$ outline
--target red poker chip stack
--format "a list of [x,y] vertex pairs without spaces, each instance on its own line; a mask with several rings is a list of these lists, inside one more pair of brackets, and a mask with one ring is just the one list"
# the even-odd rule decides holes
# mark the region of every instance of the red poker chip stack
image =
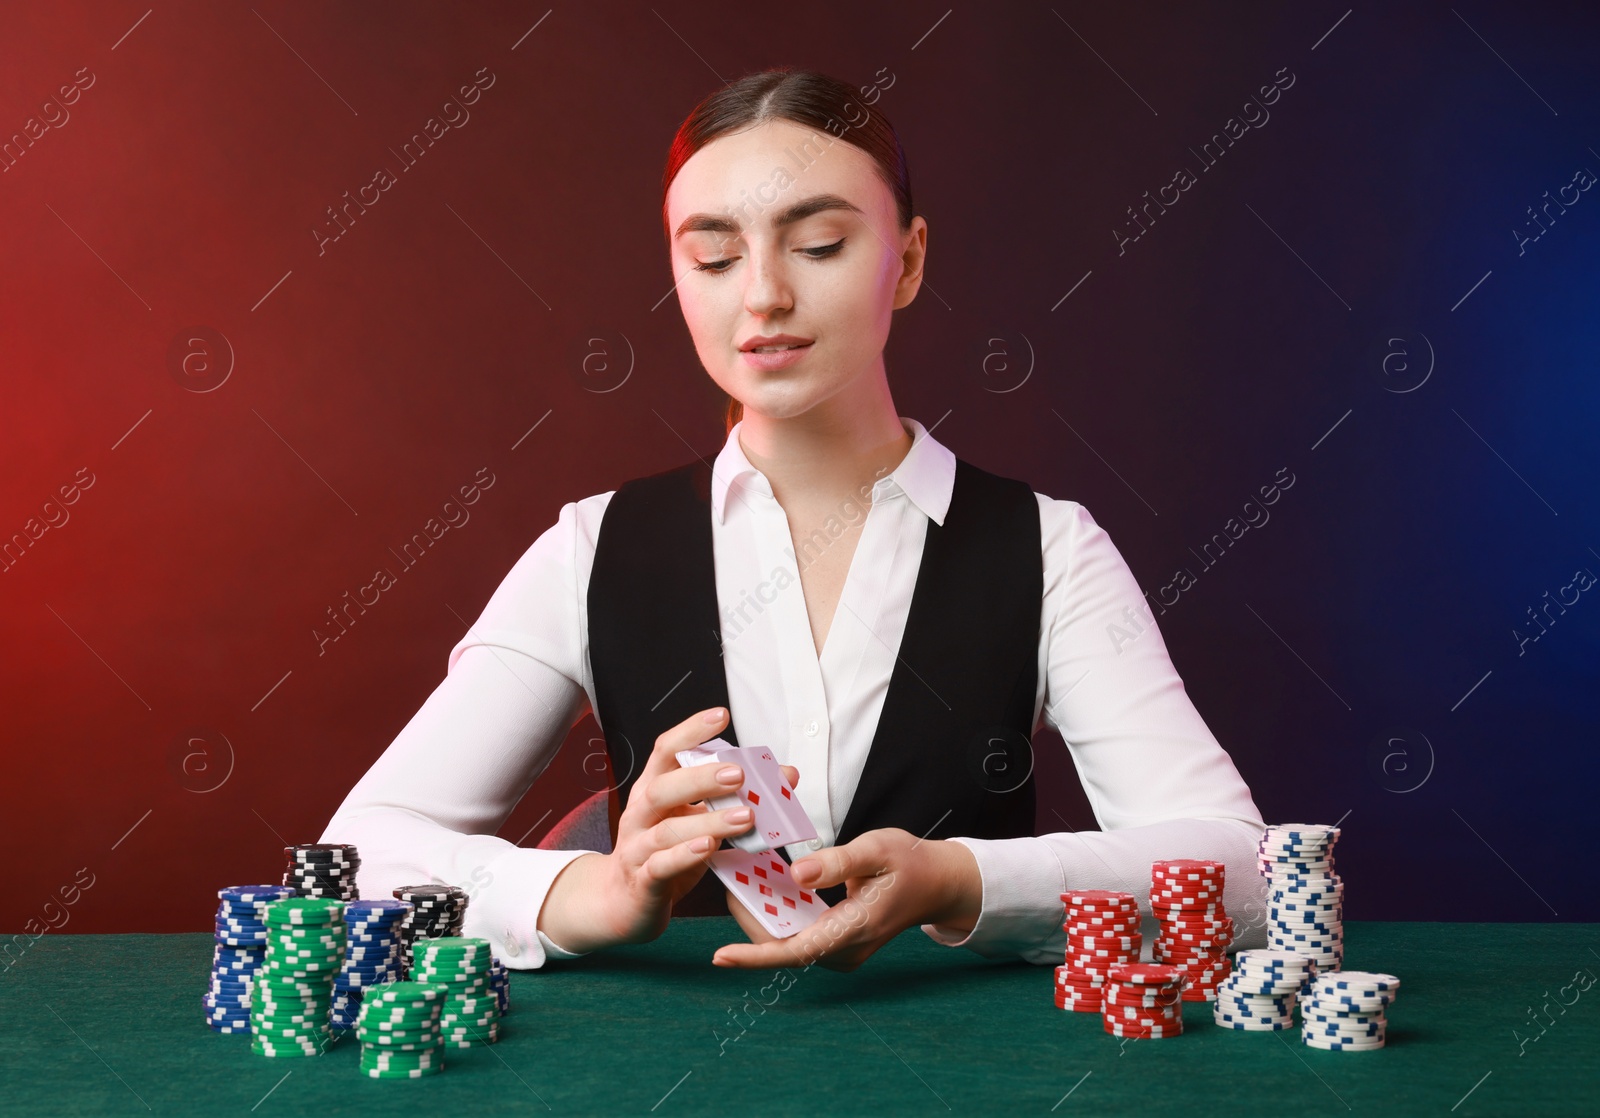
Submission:
[[1233,921],[1225,912],[1223,900],[1225,867],[1222,862],[1185,859],[1155,861],[1152,866],[1151,906],[1160,926],[1153,952],[1155,960],[1183,968],[1187,979],[1182,996],[1187,1001],[1210,1001],[1216,998],[1218,988],[1232,970],[1226,950],[1233,940]]
[[1117,1037],[1147,1039],[1173,1037],[1183,1033],[1182,1004],[1187,981],[1185,968],[1174,965],[1128,963],[1115,965],[1109,969],[1104,989],[1102,1014],[1105,1032]]
[[1067,942],[1065,962],[1056,968],[1055,1000],[1058,1008],[1097,1013],[1102,1011],[1102,993],[1111,967],[1138,961],[1142,946],[1138,902],[1133,894],[1100,890],[1078,890],[1060,894],[1065,906]]

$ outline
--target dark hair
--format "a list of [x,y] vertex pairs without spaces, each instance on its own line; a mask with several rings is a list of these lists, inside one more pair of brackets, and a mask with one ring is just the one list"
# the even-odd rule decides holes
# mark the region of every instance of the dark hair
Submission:
[[[667,225],[667,192],[680,169],[692,155],[720,136],[773,120],[785,120],[822,130],[861,149],[875,161],[877,172],[895,197],[901,231],[908,229],[914,216],[909,172],[903,148],[891,123],[880,111],[867,111],[856,88],[819,72],[778,67],[749,74],[702,99],[680,126],[669,151],[662,182],[662,222],[670,246],[671,232]],[[729,396],[725,419],[727,431],[742,417],[742,404]]]

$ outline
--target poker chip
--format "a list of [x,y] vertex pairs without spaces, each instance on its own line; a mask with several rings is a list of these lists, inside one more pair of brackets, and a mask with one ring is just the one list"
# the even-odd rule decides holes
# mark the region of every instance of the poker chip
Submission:
[[447,936],[415,941],[412,965],[415,977],[420,981],[436,983],[447,989],[439,1015],[439,1026],[447,1032],[444,1042],[447,1047],[467,1048],[498,1041],[499,1003],[492,990],[492,955],[489,941],[478,937]]
[[381,985],[398,981],[404,977],[401,924],[412,907],[407,902],[386,898],[349,900],[344,907],[345,949],[342,964],[333,983],[334,996],[330,1008],[330,1028],[345,1032],[355,1027],[363,1001],[363,992]]
[[509,970],[497,956],[491,960],[490,979],[491,989],[495,995],[500,1014],[504,1017],[510,1010],[510,993]]
[[441,1072],[444,1066],[445,1031],[441,1023],[441,1011],[448,1002],[449,988],[441,984],[413,981],[397,981],[378,986],[364,993],[356,1020],[356,1032],[362,1046],[359,1066],[361,1073],[373,1078],[417,1078]]
[[1060,894],[1065,916],[1063,927],[1067,940],[1063,964],[1055,968],[1055,1004],[1062,1010],[1099,1013],[1103,1011],[1103,992],[1110,967],[1138,961],[1142,948],[1138,902],[1133,894],[1101,890],[1075,890]]
[[343,902],[336,899],[292,896],[266,903],[263,911],[267,934],[264,958],[253,984],[250,1009],[253,1053],[270,1057],[321,1055],[333,1040],[330,1019],[334,980],[344,955]]
[[1308,992],[1302,1000],[1302,1042],[1305,1046],[1332,1051],[1362,1051],[1384,1047],[1386,1043],[1387,1009],[1398,994],[1400,980],[1393,975],[1361,971],[1341,971],[1321,975],[1310,983]]
[[251,1031],[250,1020],[251,991],[265,959],[268,931],[264,912],[266,904],[295,896],[292,889],[271,884],[230,886],[217,890],[219,905],[215,918],[214,943],[208,985],[202,1001],[208,1027],[219,1033],[247,1033]]
[[356,847],[344,844],[303,844],[284,848],[286,863],[282,884],[294,889],[303,898],[334,899],[347,902],[359,899],[356,877],[361,863]]
[[1184,967],[1131,961],[1113,965],[1107,970],[1102,989],[1101,1012],[1104,1031],[1113,1036],[1152,1039],[1181,1035],[1183,1028],[1182,1006],[1189,975]]
[[1311,958],[1320,973],[1340,970],[1343,962],[1343,883],[1334,870],[1333,850],[1340,833],[1339,827],[1316,824],[1283,824],[1266,827],[1258,843],[1258,870],[1268,881],[1268,947],[1275,951],[1289,952]]
[[400,924],[411,905],[386,897],[346,902],[344,911],[346,946],[343,964],[333,983],[334,993],[330,1008],[330,1029],[345,1032],[356,1027],[366,991],[404,978]]
[[400,933],[403,972],[409,976],[413,965],[414,946],[419,940],[461,936],[468,899],[466,891],[454,886],[430,883],[421,885],[403,886],[393,891],[393,897],[410,905],[412,910],[401,918]]
[[1228,948],[1233,942],[1234,926],[1224,907],[1225,864],[1217,861],[1190,859],[1171,859],[1152,862],[1150,903],[1158,922],[1158,933],[1153,948],[1153,958],[1160,962],[1181,967],[1186,974],[1182,997],[1193,1002],[1214,999],[1217,987],[1229,974]]

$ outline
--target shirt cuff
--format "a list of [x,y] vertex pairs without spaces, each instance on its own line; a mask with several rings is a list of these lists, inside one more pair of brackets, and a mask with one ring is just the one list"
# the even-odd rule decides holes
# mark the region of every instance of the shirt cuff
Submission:
[[1048,958],[1048,952],[1040,953],[1039,945],[1050,940],[1063,910],[1058,896],[1066,889],[1064,870],[1050,845],[1033,836],[998,840],[956,838],[949,840],[966,846],[975,856],[983,885],[979,918],[970,931],[932,924],[920,925],[923,932],[936,942],[949,947],[965,947],[985,957],[1021,956],[1035,962]]
[[537,937],[545,952],[547,958],[564,959],[570,959],[582,957],[588,952],[571,952],[557,944],[541,930],[536,930]]
[[554,880],[574,859],[596,851],[514,848],[485,863],[468,888],[470,895],[462,934],[489,940],[492,952],[511,970],[529,970],[541,968],[548,958],[571,959],[585,954],[564,949],[538,929],[538,917]]

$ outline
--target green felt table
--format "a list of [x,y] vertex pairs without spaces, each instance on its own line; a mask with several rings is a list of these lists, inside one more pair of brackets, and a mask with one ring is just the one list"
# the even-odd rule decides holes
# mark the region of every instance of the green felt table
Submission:
[[1188,1004],[1182,1037],[1124,1042],[1102,1033],[1098,1016],[1056,1010],[1049,967],[993,961],[935,944],[915,929],[900,936],[858,970],[727,971],[708,963],[717,945],[743,939],[731,917],[676,920],[659,940],[512,975],[512,1008],[496,1046],[448,1053],[443,1074],[415,1081],[375,1081],[360,1077],[353,1033],[318,1058],[269,1059],[252,1055],[247,1037],[211,1033],[200,1011],[212,944],[208,935],[46,935],[0,978],[0,1114],[255,1114],[259,1115],[609,1113],[1039,1113],[1343,1114],[1353,1112],[1461,1114],[1600,1113],[1600,985],[1584,990],[1600,971],[1596,925],[1347,923],[1347,964],[1397,974],[1404,984],[1390,1015],[1388,1048],[1372,1052],[1332,1053],[1304,1048],[1297,1033],[1239,1033],[1215,1027],[1205,1004]]

